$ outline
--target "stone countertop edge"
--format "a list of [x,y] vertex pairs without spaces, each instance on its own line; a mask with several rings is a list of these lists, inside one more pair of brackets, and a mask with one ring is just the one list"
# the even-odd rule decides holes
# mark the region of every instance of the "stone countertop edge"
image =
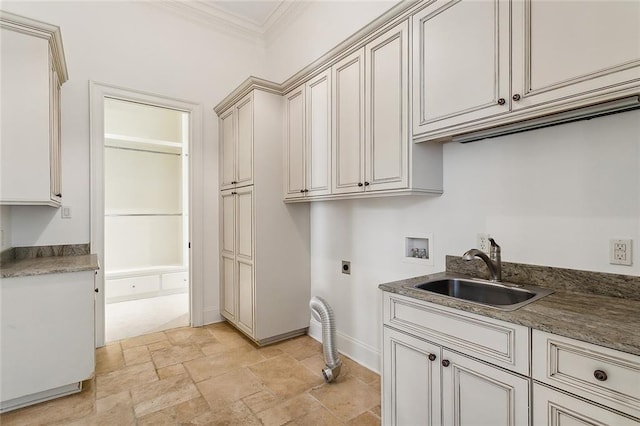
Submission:
[[94,271],[99,269],[98,259],[96,254],[87,254],[89,255],[37,257],[19,260],[12,260],[1,265],[0,278],[7,278],[33,276],[49,274],[66,273],[89,271]]
[[442,272],[381,284],[377,287],[381,290],[487,317],[522,325],[535,329],[625,352],[640,356],[640,301],[583,293],[577,293],[557,290],[553,293],[514,311],[505,311],[490,307],[460,300],[417,289],[413,287],[430,279],[448,276],[466,277],[458,273]]

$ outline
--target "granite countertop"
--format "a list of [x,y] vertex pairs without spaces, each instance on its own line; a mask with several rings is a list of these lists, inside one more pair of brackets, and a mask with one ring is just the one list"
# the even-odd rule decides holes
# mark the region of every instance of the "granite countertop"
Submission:
[[18,260],[10,260],[3,263],[0,267],[0,278],[19,277],[58,273],[65,273],[96,270],[99,270],[97,255],[93,254],[86,255],[37,257]]
[[381,290],[481,315],[522,325],[536,329],[626,352],[640,356],[640,301],[636,300],[585,293],[557,290],[553,293],[514,311],[504,311],[494,308],[415,289],[414,286],[428,279],[446,276],[466,277],[462,274],[445,272],[380,284]]

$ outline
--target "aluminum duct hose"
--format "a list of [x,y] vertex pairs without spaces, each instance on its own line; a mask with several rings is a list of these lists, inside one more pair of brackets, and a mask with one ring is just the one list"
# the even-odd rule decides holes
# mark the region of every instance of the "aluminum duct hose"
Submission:
[[331,382],[338,377],[342,363],[339,357],[337,349],[335,345],[335,323],[334,314],[331,308],[326,301],[319,297],[313,296],[309,304],[313,317],[322,324],[322,336],[323,350],[326,367],[322,369],[322,373],[326,382]]

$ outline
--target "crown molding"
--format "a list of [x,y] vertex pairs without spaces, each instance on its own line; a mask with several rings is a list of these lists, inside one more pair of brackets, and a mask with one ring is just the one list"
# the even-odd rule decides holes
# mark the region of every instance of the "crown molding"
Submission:
[[279,33],[303,10],[308,6],[307,2],[300,0],[284,0],[261,22],[241,16],[219,7],[213,1],[193,0],[163,0],[157,1],[151,0],[144,3],[160,8],[191,21],[205,26],[212,30],[218,31],[235,37],[239,37],[265,47],[269,40],[273,39],[274,35]]
[[18,15],[5,11],[0,10],[0,27],[47,40],[51,50],[53,63],[58,75],[59,82],[62,84],[68,80],[68,72],[64,52],[60,27],[40,21]]
[[293,89],[304,82],[330,67],[342,58],[363,46],[369,41],[419,10],[430,3],[419,0],[402,0],[390,9],[316,60],[293,75],[282,83],[278,83],[255,77],[249,77],[214,107],[214,111],[219,115],[251,91],[255,89],[282,95]]
[[219,115],[232,105],[250,92],[255,89],[264,91],[275,94],[282,95],[282,86],[274,82],[256,77],[250,76],[231,93],[228,95],[219,103],[214,107],[214,111]]

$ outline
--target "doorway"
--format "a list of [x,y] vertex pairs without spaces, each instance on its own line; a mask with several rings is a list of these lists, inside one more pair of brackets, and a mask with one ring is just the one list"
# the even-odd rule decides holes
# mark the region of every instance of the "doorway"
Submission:
[[96,275],[96,347],[103,346],[107,342],[181,326],[198,326],[203,324],[202,241],[202,199],[191,195],[202,191],[202,164],[201,109],[199,105],[183,101],[91,82],[91,178],[91,248],[98,256],[101,268]]
[[189,227],[188,182],[189,112],[113,98],[104,98],[104,212],[105,338],[107,342],[189,325],[188,280],[189,273],[188,232]]

